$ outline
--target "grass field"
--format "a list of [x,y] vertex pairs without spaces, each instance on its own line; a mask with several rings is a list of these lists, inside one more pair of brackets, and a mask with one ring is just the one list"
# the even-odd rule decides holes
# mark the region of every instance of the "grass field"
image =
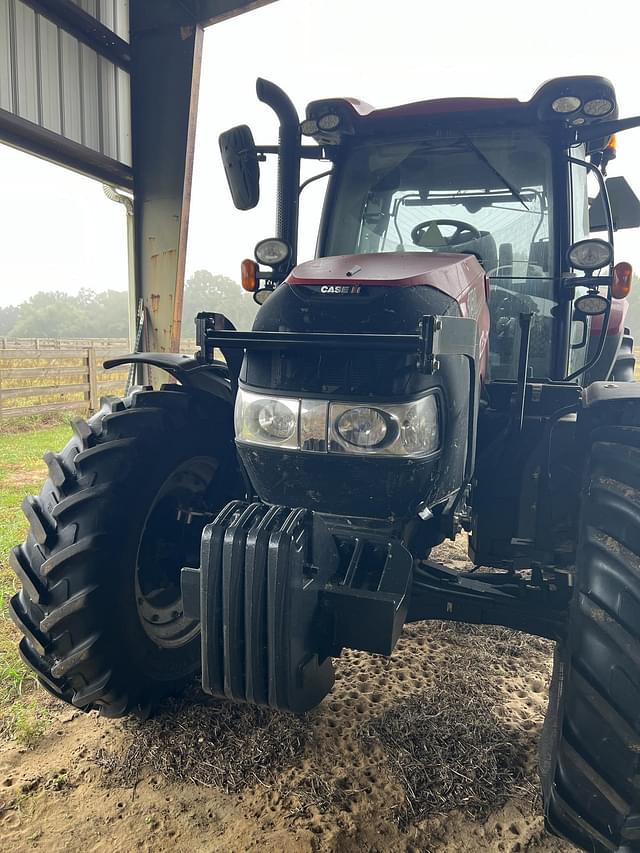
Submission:
[[19,634],[8,616],[7,607],[8,601],[18,588],[18,582],[8,563],[9,550],[24,538],[27,525],[20,508],[23,499],[27,494],[37,493],[46,475],[46,468],[41,458],[46,449],[60,449],[72,434],[69,425],[65,422],[35,429],[27,422],[19,425],[12,424],[12,431],[7,427],[0,435],[0,737],[14,737],[27,744],[35,740],[46,723],[47,705],[33,678],[18,656],[17,645]]

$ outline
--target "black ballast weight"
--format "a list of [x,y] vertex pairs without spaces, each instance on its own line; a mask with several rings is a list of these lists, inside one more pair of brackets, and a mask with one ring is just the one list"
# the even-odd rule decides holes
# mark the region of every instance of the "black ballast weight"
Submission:
[[388,538],[383,531],[348,529],[308,510],[233,501],[203,530],[200,569],[182,569],[183,608],[186,616],[201,620],[202,688],[211,695],[301,713],[317,705],[334,685],[332,660],[345,646],[390,655],[406,618],[412,575],[412,557],[399,541]]

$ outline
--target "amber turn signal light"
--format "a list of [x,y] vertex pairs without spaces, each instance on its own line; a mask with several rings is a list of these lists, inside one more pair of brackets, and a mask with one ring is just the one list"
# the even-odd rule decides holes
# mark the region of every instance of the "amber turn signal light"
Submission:
[[241,264],[241,282],[243,290],[250,292],[255,292],[258,287],[258,266],[256,262],[251,259],[244,259]]
[[631,289],[632,273],[632,267],[630,263],[622,261],[615,265],[613,275],[613,279],[611,287],[611,294],[614,298],[621,299],[627,297]]

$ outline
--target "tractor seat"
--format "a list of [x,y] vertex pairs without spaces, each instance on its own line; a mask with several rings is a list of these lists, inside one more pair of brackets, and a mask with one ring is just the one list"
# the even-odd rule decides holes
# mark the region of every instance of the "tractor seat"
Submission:
[[480,231],[480,237],[450,246],[445,251],[460,253],[469,253],[475,255],[486,271],[494,269],[498,264],[498,253],[496,243],[489,231]]

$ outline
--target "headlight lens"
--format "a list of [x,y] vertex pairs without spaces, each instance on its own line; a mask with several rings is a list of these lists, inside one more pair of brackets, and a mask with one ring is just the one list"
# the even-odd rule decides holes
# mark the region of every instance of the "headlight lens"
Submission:
[[358,447],[375,447],[383,442],[387,434],[387,424],[384,416],[379,410],[368,407],[356,407],[347,410],[337,419],[336,428],[338,433],[348,443]]
[[614,105],[612,101],[606,98],[597,98],[588,101],[584,106],[584,113],[589,116],[596,117],[604,116],[610,113],[613,109]]
[[439,447],[439,423],[436,400],[434,395],[430,395],[408,410],[400,428],[400,437],[403,445],[408,454],[417,454],[423,452],[432,452]]
[[298,448],[298,438],[299,402],[297,399],[267,397],[240,390],[237,396],[235,411],[235,430],[237,439],[251,443],[292,448]]
[[611,262],[613,251],[611,244],[604,240],[597,238],[591,238],[579,241],[571,246],[568,252],[568,259],[571,266],[579,270],[588,271],[602,268]]
[[236,400],[235,421],[236,440],[240,443],[253,444],[320,453],[348,453],[362,455],[414,458],[428,456],[440,448],[440,418],[437,394],[429,393],[420,399],[405,403],[371,406],[316,400],[266,396],[239,389]]
[[552,108],[554,112],[561,114],[566,114],[574,112],[581,107],[581,99],[575,96],[562,96],[555,99],[552,103]]
[[268,435],[278,440],[285,440],[293,435],[296,428],[297,415],[284,404],[277,400],[271,400],[262,405],[256,405],[257,417],[259,428]]
[[368,455],[408,457],[412,458],[428,456],[438,450],[440,445],[440,421],[437,394],[431,393],[410,403],[392,404],[376,407],[358,407],[345,403],[331,403],[329,409],[329,451],[341,453],[347,452]]
[[341,117],[336,114],[329,113],[322,116],[318,119],[318,126],[321,130],[330,131],[337,129],[341,123]]
[[291,254],[291,250],[289,246],[285,241],[275,238],[269,238],[259,242],[256,246],[254,251],[256,260],[260,263],[269,266],[275,266],[285,262]]

